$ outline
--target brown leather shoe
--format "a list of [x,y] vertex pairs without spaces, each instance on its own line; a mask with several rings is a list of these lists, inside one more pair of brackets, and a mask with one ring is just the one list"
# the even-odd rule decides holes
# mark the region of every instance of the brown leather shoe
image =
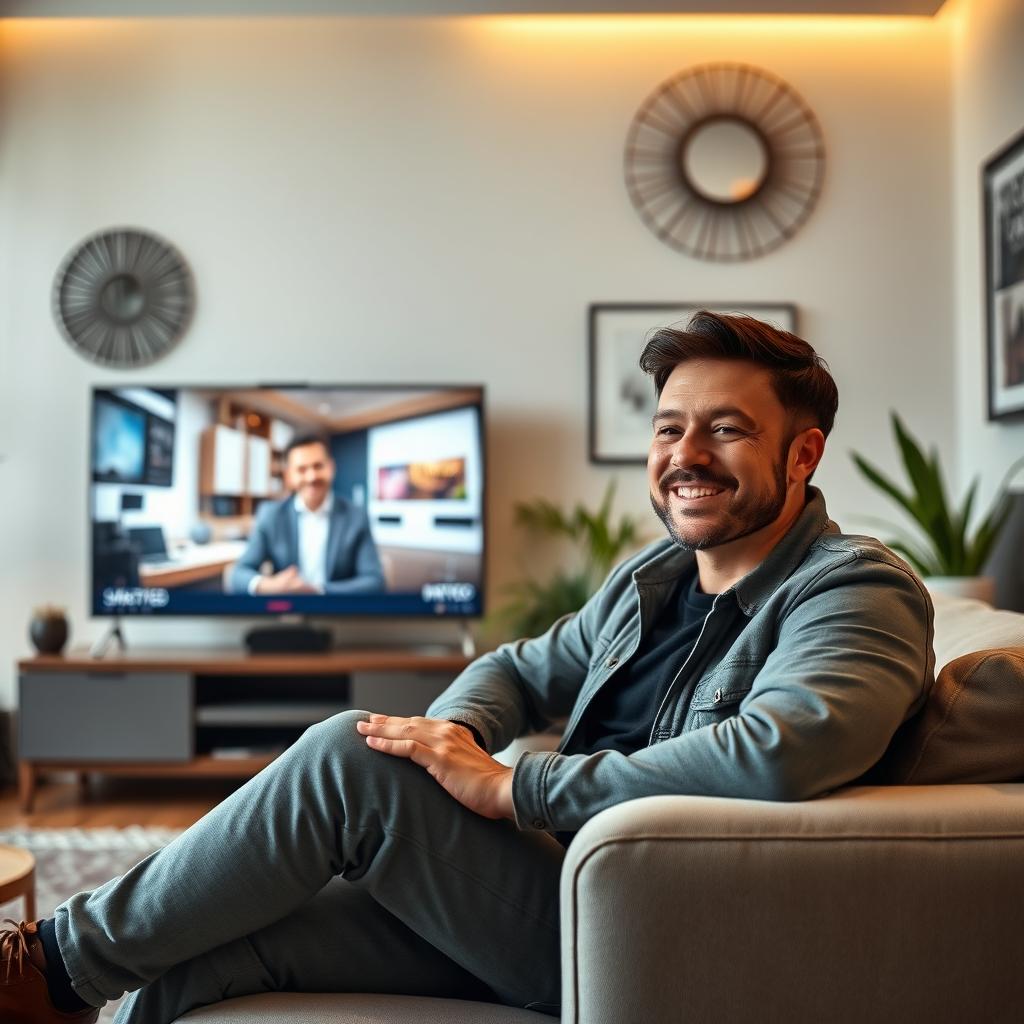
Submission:
[[45,976],[45,959],[38,933],[38,922],[17,924],[11,919],[4,920],[15,927],[0,929],[0,1020],[6,1024],[58,1024],[62,1022],[80,1024],[94,1024],[99,1015],[99,1008],[91,1008],[75,1013],[63,1013],[55,1008],[50,999]]

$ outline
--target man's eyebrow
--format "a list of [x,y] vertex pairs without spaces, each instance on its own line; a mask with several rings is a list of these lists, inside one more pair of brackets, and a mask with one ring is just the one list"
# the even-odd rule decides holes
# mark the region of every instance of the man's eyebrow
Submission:
[[[743,424],[752,429],[756,427],[756,422],[747,414],[737,407],[719,407],[710,411],[707,415],[707,419],[726,418],[741,420]],[[660,420],[685,418],[685,414],[681,410],[673,409],[659,409],[652,418],[652,424],[657,424]]]

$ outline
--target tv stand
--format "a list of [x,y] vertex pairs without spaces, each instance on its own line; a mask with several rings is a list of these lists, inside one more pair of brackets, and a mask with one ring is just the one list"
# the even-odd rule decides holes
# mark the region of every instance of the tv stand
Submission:
[[401,672],[442,675],[449,681],[473,659],[461,653],[400,649],[346,648],[317,653],[252,655],[237,649],[119,649],[98,660],[87,650],[76,650],[64,655],[40,655],[19,661],[19,792],[22,811],[31,813],[39,775],[50,770],[141,777],[251,777],[272,761],[310,725],[351,706],[350,677],[353,673]]

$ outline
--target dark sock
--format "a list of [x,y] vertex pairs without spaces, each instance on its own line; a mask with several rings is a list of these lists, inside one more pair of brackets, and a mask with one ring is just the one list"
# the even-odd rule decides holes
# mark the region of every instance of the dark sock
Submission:
[[47,963],[46,980],[51,1001],[56,1009],[65,1013],[74,1013],[90,1007],[74,991],[61,953],[57,942],[54,919],[49,918],[39,921],[38,932]]

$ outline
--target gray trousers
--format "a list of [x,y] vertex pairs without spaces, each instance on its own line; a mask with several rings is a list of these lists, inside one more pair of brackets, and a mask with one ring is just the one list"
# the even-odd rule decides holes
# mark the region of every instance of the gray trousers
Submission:
[[556,1013],[560,998],[558,889],[564,849],[546,833],[520,832],[512,822],[487,820],[454,801],[419,765],[370,749],[354,725],[366,713],[349,711],[310,728],[290,749],[170,844],[95,891],[74,896],[55,911],[57,939],[76,992],[94,1006],[132,991],[118,1012],[117,1024],[164,1024],[197,1006],[264,991],[371,992],[477,998]]

